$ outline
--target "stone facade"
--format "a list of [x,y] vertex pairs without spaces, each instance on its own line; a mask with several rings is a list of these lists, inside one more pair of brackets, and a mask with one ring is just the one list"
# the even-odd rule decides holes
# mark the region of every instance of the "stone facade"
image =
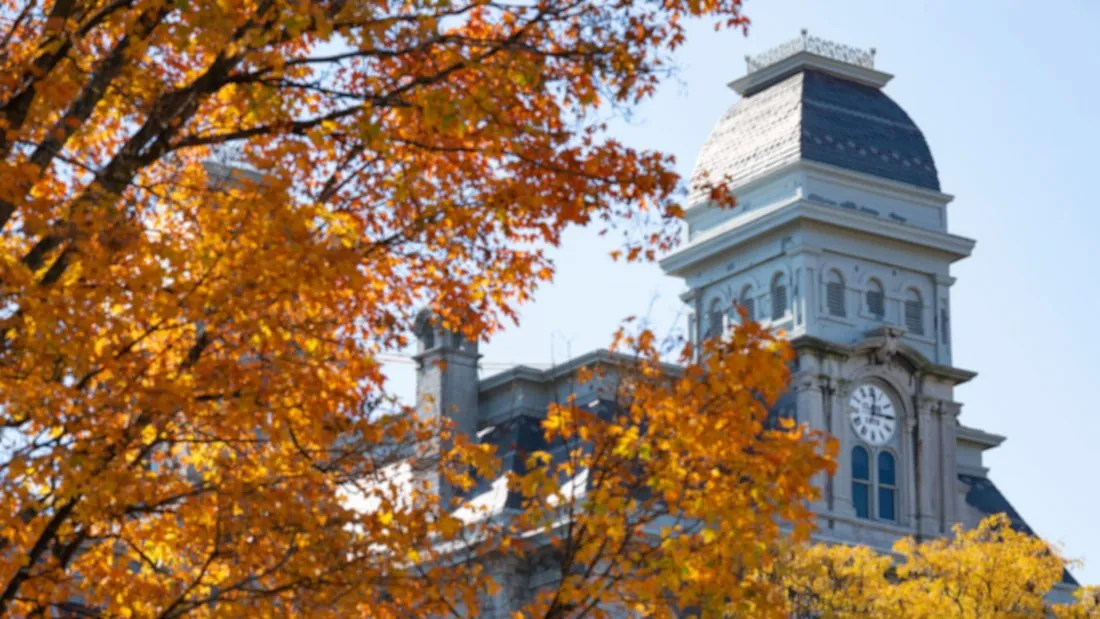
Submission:
[[[1021,529],[1028,527],[988,478],[981,454],[1005,439],[964,425],[953,389],[976,374],[953,366],[950,314],[951,264],[970,255],[975,241],[948,232],[947,207],[953,197],[941,191],[930,151],[918,127],[881,89],[892,78],[861,61],[812,53],[794,46],[731,84],[742,97],[721,120],[703,148],[693,177],[731,177],[739,203],[734,209],[716,209],[698,192],[688,208],[686,241],[660,263],[667,274],[684,280],[693,338],[699,340],[719,332],[738,317],[739,304],[757,320],[790,336],[797,355],[788,402],[798,420],[831,433],[840,441],[839,468],[832,477],[822,476],[823,498],[816,506],[820,540],[867,545],[886,551],[899,536],[945,536],[956,522],[971,526],[988,514],[1005,511]],[[451,415],[463,431],[508,445],[523,444],[550,403],[576,394],[579,403],[600,399],[600,384],[577,385],[572,378],[578,368],[598,363],[614,364],[614,357],[598,350],[546,371],[521,366],[477,381],[477,345],[425,326],[420,331],[418,390],[426,414]],[[852,391],[875,386],[891,405],[897,429],[879,445],[867,442],[852,427]],[[520,597],[537,586],[535,573],[512,566],[502,596]],[[870,471],[863,471],[854,460],[862,453],[870,457]],[[860,482],[866,485],[868,498],[855,497]],[[513,603],[501,598],[495,604],[502,613]],[[495,498],[506,510],[507,496]]]

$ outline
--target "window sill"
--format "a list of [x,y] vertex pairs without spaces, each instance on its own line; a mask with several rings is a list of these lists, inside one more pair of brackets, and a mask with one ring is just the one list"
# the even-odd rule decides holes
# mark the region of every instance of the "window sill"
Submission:
[[816,515],[820,518],[825,518],[863,528],[869,529],[902,537],[913,535],[915,531],[913,528],[894,522],[872,519],[867,519],[826,511],[819,511]]
[[776,319],[769,317],[761,319],[757,322],[767,325],[772,328],[778,328],[793,325],[793,314],[789,311],[780,318]]
[[866,310],[866,308],[862,308],[858,313],[859,317],[870,322],[874,322],[892,326],[897,323],[887,320],[885,314],[881,315],[874,314]]
[[834,323],[850,327],[856,327],[856,323],[847,317],[836,316],[826,312],[818,315],[818,319],[822,321]]

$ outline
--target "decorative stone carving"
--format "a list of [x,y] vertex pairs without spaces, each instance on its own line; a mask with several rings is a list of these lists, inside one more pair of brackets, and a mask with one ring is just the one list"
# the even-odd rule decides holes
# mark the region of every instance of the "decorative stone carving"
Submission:
[[850,394],[850,392],[855,383],[849,379],[841,378],[837,378],[835,381],[835,386],[834,393],[839,396],[842,401],[847,399]]
[[940,400],[938,408],[938,412],[945,417],[953,417],[957,419],[961,413],[962,405],[957,402],[945,400]]
[[827,375],[808,372],[800,372],[792,375],[791,384],[795,392],[800,392],[813,390],[827,393],[831,392],[831,378]]
[[922,396],[917,399],[917,414],[923,418],[930,418],[934,415],[940,412],[942,402],[937,398]]
[[870,356],[873,363],[880,365],[888,365],[897,354],[904,331],[900,329],[891,327],[883,327],[881,330],[881,337],[880,341],[870,352]]

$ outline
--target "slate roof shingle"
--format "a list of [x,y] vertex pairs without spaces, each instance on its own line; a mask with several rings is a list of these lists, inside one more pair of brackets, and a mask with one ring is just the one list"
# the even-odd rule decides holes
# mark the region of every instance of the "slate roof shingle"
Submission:
[[[878,89],[807,68],[739,101],[720,119],[702,148],[692,175],[695,182],[705,175],[711,182],[718,182],[727,176],[736,186],[789,162],[799,159],[823,163],[939,192],[940,184],[931,151],[921,131],[900,106]],[[703,192],[695,191],[692,202],[703,200]]]

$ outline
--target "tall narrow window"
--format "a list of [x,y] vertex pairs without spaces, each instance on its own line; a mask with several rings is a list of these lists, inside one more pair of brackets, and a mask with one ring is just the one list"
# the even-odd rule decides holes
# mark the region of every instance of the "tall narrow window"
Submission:
[[877,473],[878,489],[877,506],[879,519],[889,521],[896,521],[896,514],[897,492],[895,459],[892,453],[885,451],[878,453],[877,462]]
[[866,301],[867,311],[878,320],[883,320],[885,313],[885,298],[883,286],[877,279],[872,279],[868,281],[866,293]]
[[851,455],[852,477],[852,500],[857,517],[866,519],[870,518],[870,484],[870,467],[868,450],[861,446],[857,446],[852,449]]
[[723,329],[723,314],[720,300],[714,299],[711,303],[708,315],[706,337],[711,338],[721,336]]
[[771,297],[772,309],[771,316],[772,320],[778,320],[783,318],[786,313],[788,308],[787,287],[787,282],[785,274],[779,273],[772,279],[771,290]]
[[917,335],[924,335],[924,327],[923,303],[919,292],[914,289],[908,289],[904,306],[904,315],[906,327],[910,333]]
[[827,275],[826,286],[826,301],[829,315],[833,316],[842,317],[846,316],[845,297],[845,286],[844,281],[840,273],[835,270],[830,270]]
[[755,302],[751,285],[745,285],[742,289],[739,302],[745,311],[748,319],[753,320],[755,319]]

